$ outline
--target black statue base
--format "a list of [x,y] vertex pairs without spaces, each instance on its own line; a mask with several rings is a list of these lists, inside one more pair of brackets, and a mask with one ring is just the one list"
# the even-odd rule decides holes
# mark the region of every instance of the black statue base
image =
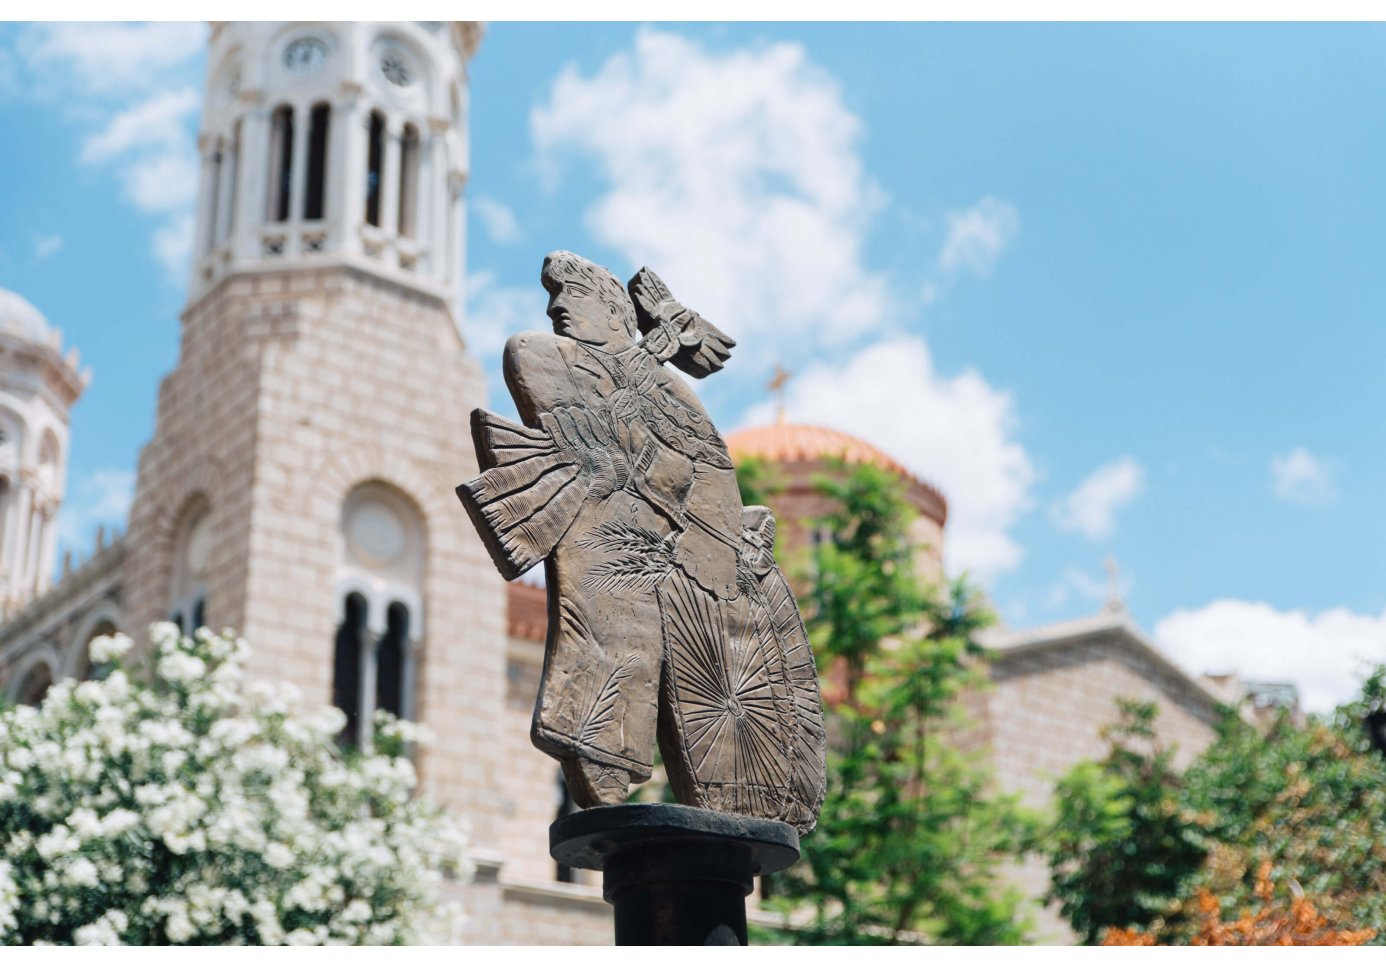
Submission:
[[603,871],[603,896],[614,908],[616,945],[747,945],[745,898],[752,890],[754,876],[782,871],[799,858],[797,831],[788,824],[671,804],[628,804],[582,810],[557,820],[550,828],[550,852],[555,860],[570,867]]

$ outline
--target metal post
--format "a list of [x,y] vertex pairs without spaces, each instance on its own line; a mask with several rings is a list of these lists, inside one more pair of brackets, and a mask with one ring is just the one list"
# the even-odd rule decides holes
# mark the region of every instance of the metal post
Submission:
[[603,896],[613,907],[616,945],[748,945],[745,900],[752,890],[754,876],[781,871],[798,859],[798,834],[789,824],[672,804],[633,804],[586,809],[559,819],[550,828],[550,855],[568,866],[603,871]]

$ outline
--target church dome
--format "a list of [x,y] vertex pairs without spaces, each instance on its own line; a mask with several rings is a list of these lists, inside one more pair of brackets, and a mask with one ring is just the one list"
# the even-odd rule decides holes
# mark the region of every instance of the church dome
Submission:
[[53,340],[54,332],[43,314],[27,300],[15,292],[0,287],[0,333],[43,345],[49,345]]
[[733,459],[754,458],[777,464],[811,464],[836,459],[849,464],[869,464],[900,476],[917,496],[916,502],[926,513],[941,525],[946,517],[946,500],[937,489],[922,481],[895,459],[871,443],[841,431],[814,425],[791,423],[781,419],[770,425],[745,429],[726,435],[725,442]]

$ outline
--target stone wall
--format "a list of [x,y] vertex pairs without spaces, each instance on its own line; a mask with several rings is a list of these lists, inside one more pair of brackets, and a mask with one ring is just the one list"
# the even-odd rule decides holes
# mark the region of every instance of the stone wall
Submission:
[[[973,743],[986,749],[1000,789],[1019,795],[1025,805],[1044,810],[1050,809],[1055,781],[1079,761],[1102,759],[1109,746],[1101,737],[1103,727],[1118,720],[1118,698],[1157,703],[1160,712],[1156,726],[1160,743],[1175,750],[1175,765],[1185,767],[1214,739],[1217,720],[1216,700],[1196,682],[1179,673],[1116,621],[1106,627],[1075,639],[1046,640],[1038,636],[1023,646],[1001,649],[990,668],[991,688],[967,700],[975,725]],[[1044,861],[1037,858],[1007,872],[1008,879],[1036,900],[1049,889],[1049,871]],[[1033,906],[1036,940],[1047,943],[1071,943],[1075,937],[1055,908],[1041,909],[1036,902]]]

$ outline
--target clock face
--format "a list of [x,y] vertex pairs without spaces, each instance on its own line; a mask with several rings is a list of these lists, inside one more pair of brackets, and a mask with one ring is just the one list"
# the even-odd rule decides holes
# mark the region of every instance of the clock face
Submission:
[[317,38],[305,37],[291,42],[285,49],[283,57],[284,65],[289,72],[298,75],[306,75],[314,73],[322,67],[328,53],[327,45]]
[[379,65],[381,73],[390,83],[400,87],[406,87],[413,83],[414,75],[412,68],[402,56],[394,52],[386,52],[381,56]]

